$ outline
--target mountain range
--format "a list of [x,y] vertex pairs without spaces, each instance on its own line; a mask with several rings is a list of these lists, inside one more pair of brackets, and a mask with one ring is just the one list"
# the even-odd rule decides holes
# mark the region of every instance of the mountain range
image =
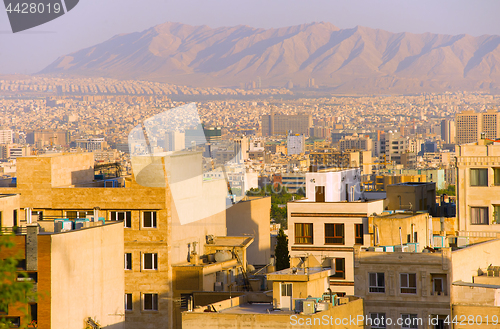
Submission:
[[348,29],[340,29],[329,23],[321,22],[274,29],[265,29],[242,26],[211,28],[207,26],[193,26],[177,23],[165,23],[140,32],[117,35],[100,44],[60,57],[39,73],[44,74],[60,74],[72,76],[91,76],[158,81],[197,87],[227,87],[241,86],[256,81],[256,86],[269,87],[297,86],[304,87],[311,86],[314,78],[314,85],[333,92],[344,93],[405,93],[455,91],[460,90],[500,92],[500,36],[485,35],[476,37],[465,34],[459,35],[396,33],[359,26]]

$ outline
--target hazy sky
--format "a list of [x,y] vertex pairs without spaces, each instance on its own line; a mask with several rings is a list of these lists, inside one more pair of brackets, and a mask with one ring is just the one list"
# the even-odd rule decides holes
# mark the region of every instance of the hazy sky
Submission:
[[211,27],[230,26],[241,24],[262,28],[281,27],[321,21],[329,22],[340,28],[350,28],[359,25],[396,32],[459,34],[466,33],[476,36],[484,34],[500,34],[500,0],[494,0],[302,0],[174,0],[80,0],[79,4],[70,12],[51,22],[24,32],[12,34],[4,7],[0,8],[0,73],[34,73],[40,70],[60,56],[104,41],[116,34],[141,31],[158,24],[170,21],[194,25],[207,25]]

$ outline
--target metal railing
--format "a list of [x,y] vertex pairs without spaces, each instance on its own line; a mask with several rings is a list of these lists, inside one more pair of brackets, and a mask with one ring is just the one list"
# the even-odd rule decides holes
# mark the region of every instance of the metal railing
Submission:
[[27,232],[27,231],[26,227],[24,227],[18,226],[20,227],[0,227],[0,235],[17,234],[26,234]]

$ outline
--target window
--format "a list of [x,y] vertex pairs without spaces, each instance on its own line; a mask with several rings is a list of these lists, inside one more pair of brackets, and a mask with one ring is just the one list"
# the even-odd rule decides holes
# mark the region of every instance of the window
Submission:
[[364,237],[363,232],[364,234],[363,228],[363,224],[355,224],[355,244],[359,244],[363,245],[364,243]]
[[470,185],[473,186],[488,186],[488,169],[484,168],[486,169],[470,169]]
[[494,210],[493,215],[493,223],[498,224],[500,224],[500,205],[493,205]]
[[13,210],[13,225],[14,227],[18,226],[17,210]]
[[401,273],[400,276],[400,281],[401,293],[406,294],[416,294],[417,290],[416,279],[416,274],[414,273]]
[[417,317],[417,314],[401,314],[401,319],[402,323],[401,328],[408,329],[418,329],[418,328],[419,323],[422,327],[423,324],[423,320],[422,319]]
[[292,284],[290,283],[281,283],[281,296],[292,296]]
[[128,270],[132,270],[132,253],[125,253],[125,269]]
[[35,303],[31,304],[29,304],[30,310],[30,312],[31,320],[35,322],[35,324],[38,320],[38,311],[37,304]]
[[369,292],[376,293],[385,293],[385,282],[384,273],[369,273]]
[[133,309],[132,294],[130,293],[126,293],[125,296],[125,311],[132,311]]
[[488,211],[488,207],[471,207],[471,224],[476,225],[487,225],[489,224]]
[[66,217],[70,219],[82,218],[86,218],[88,212],[89,214],[92,212],[82,211],[66,211]]
[[344,244],[344,224],[325,224],[325,244]]
[[500,186],[500,168],[493,168],[494,178],[494,185],[496,186]]
[[131,213],[130,211],[124,212],[126,211],[117,212],[119,211],[115,211],[111,212],[110,220],[114,221],[115,220],[119,220],[117,221],[123,220],[124,222],[124,227],[129,228],[131,228]]
[[148,228],[156,228],[157,226],[157,215],[156,211],[147,211],[143,212],[143,227]]
[[21,322],[20,317],[0,317],[0,321],[9,321],[10,323],[9,329],[10,328],[18,328],[21,326]]
[[335,273],[332,277],[345,279],[345,259],[343,258],[335,258]]
[[386,320],[385,313],[370,313],[370,317],[367,322],[370,326],[371,329],[385,329],[386,327]]
[[311,223],[296,223],[295,226],[295,243],[298,244],[313,244],[313,224]]
[[157,311],[158,309],[158,294],[146,293],[147,294],[143,294],[143,310],[146,311]]
[[432,291],[431,295],[446,295],[446,281],[447,283],[446,277],[447,279],[446,274],[431,274],[432,286]]
[[148,270],[157,270],[158,268],[157,258],[157,254],[155,253],[144,253],[143,256],[143,269]]

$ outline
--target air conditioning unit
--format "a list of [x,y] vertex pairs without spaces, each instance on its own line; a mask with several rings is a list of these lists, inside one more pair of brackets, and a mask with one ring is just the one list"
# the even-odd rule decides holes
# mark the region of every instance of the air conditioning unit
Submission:
[[296,299],[295,302],[294,308],[296,313],[300,313],[303,312],[303,302],[306,300],[304,299]]
[[303,312],[304,315],[310,315],[315,313],[315,301],[311,300],[304,300],[302,304]]
[[321,312],[321,311],[325,311],[329,309],[329,303],[325,302],[321,302],[316,304],[316,311]]
[[222,292],[223,290],[223,282],[215,282],[214,285],[214,291],[217,292]]

